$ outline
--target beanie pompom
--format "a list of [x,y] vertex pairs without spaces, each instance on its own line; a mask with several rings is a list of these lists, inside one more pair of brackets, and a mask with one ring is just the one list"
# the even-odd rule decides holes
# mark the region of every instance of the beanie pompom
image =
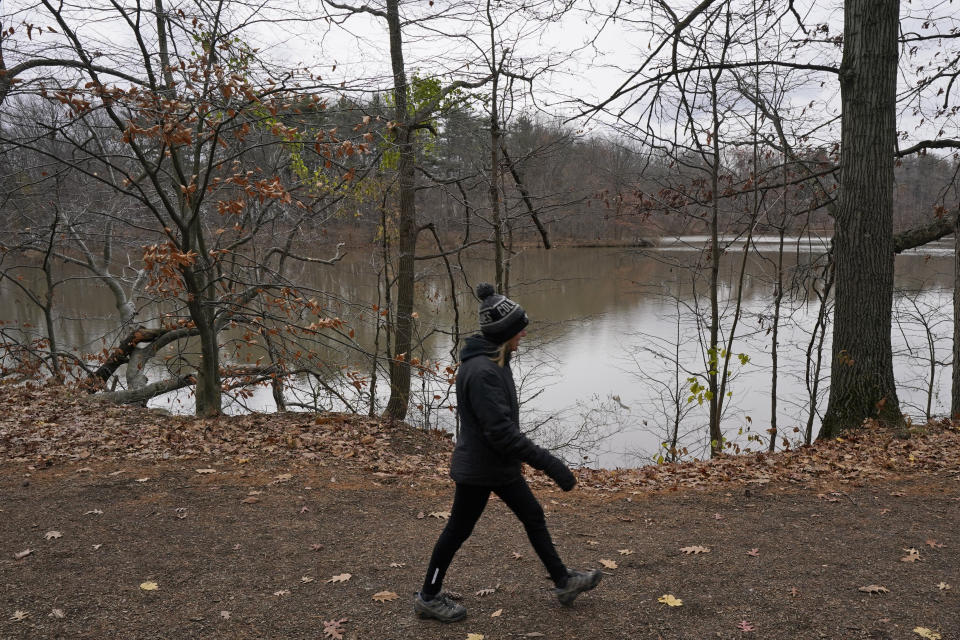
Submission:
[[478,298],[482,301],[495,293],[495,289],[493,285],[489,283],[484,282],[479,284],[476,289],[476,293]]

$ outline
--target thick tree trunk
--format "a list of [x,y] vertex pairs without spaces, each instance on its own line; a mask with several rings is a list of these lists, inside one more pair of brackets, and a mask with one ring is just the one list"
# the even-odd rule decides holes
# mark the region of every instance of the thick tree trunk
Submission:
[[389,368],[391,393],[383,416],[388,419],[401,420],[405,418],[409,401],[411,370],[410,365],[413,328],[414,286],[416,237],[415,178],[415,154],[413,134],[410,127],[407,103],[407,83],[404,66],[398,0],[387,0],[387,18],[390,36],[391,61],[394,78],[394,96],[396,111],[396,141],[399,153],[398,173],[399,201],[399,228],[398,249],[399,253],[396,277],[397,288],[393,355]]
[[958,217],[954,233],[955,247],[955,268],[953,302],[953,313],[954,321],[952,355],[951,416],[955,419],[960,418],[960,217]]
[[899,0],[845,0],[844,52],[840,72],[842,107],[841,187],[833,244],[836,283],[830,397],[819,438],[827,438],[860,425],[866,418],[879,417],[883,422],[893,424],[902,421],[895,385],[892,361],[891,328],[894,263],[892,219],[896,131],[895,108],[898,53]]

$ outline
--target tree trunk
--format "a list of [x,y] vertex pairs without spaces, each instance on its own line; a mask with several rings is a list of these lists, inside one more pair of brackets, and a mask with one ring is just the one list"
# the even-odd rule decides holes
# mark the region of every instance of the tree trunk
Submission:
[[209,417],[219,415],[222,410],[222,391],[219,368],[219,349],[218,332],[214,325],[212,313],[203,308],[203,303],[198,301],[190,304],[191,315],[198,326],[201,348],[201,358],[197,366],[197,376],[195,392],[195,415],[199,417]]
[[413,316],[416,236],[415,179],[415,155],[413,133],[410,127],[407,103],[407,81],[405,75],[399,15],[398,0],[387,0],[387,19],[389,27],[391,58],[394,81],[395,118],[397,124],[395,132],[399,155],[398,169],[399,207],[398,267],[396,277],[397,289],[393,356],[389,368],[391,393],[384,414],[385,419],[403,420],[406,415],[409,398],[411,372],[410,363],[413,332]]
[[953,314],[954,320],[952,354],[951,416],[956,420],[960,415],[960,217],[958,217],[954,233],[955,245],[955,269],[953,303]]
[[829,438],[846,429],[857,427],[867,418],[878,417],[883,423],[896,424],[902,420],[895,385],[892,361],[891,330],[894,263],[892,220],[896,129],[895,108],[898,53],[899,0],[845,0],[844,52],[840,72],[842,107],[841,185],[833,243],[836,283],[830,397],[819,438]]

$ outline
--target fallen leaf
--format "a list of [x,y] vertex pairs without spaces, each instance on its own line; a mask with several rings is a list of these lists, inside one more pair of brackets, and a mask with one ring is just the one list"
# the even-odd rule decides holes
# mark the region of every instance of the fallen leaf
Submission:
[[302,514],[310,512],[310,511],[309,507],[305,506],[302,506],[299,511],[300,514]]
[[136,479],[136,482],[140,483],[144,483],[150,480],[150,478],[148,477],[142,477],[144,478],[140,478]]
[[752,557],[759,557],[759,548],[753,548],[746,552],[747,556],[748,555]]
[[796,587],[792,587],[790,591],[790,595],[793,597],[798,597],[799,595],[799,591]]
[[372,600],[382,603],[392,601],[398,599],[399,595],[394,592],[390,591],[382,591],[372,595]]
[[629,556],[627,555],[632,555],[634,552],[632,550],[628,549],[621,549],[617,551],[620,555]]
[[948,590],[952,588],[951,585],[948,584],[942,581],[937,585],[940,590]]
[[690,555],[691,554],[697,555],[703,553],[708,553],[712,550],[706,547],[697,545],[698,546],[689,546],[681,548],[680,550],[682,553]]
[[658,602],[666,604],[671,607],[677,607],[682,606],[682,600],[677,598],[671,594],[666,594],[658,598]]
[[27,557],[33,553],[33,549],[26,549],[26,550],[13,554],[14,559],[18,560]]
[[423,511],[421,511],[417,513],[416,518],[419,519],[423,519],[427,516],[426,515]]
[[878,585],[872,584],[871,585],[863,586],[858,588],[859,591],[873,594],[888,593],[890,592],[886,587]]
[[221,619],[229,620],[231,618],[231,614],[229,611],[223,610],[219,614]]
[[900,558],[900,562],[908,562],[913,563],[920,559],[920,555],[918,550],[914,548],[904,548],[903,551],[907,552],[906,556]]
[[528,637],[532,638],[537,637],[537,638],[541,637],[545,637],[545,634],[544,634],[540,632],[531,632],[526,634],[522,637]]
[[723,516],[719,513],[715,513],[713,516],[715,520],[719,520],[723,519]]
[[12,621],[16,621],[18,622],[24,620],[29,617],[29,613],[24,611],[19,610],[15,610],[10,619]]
[[242,503],[247,504],[252,504],[257,503],[261,500],[258,497],[254,496],[249,496],[241,500]]
[[939,543],[934,539],[928,539],[924,542],[932,548],[942,548],[945,546],[943,543]]
[[45,540],[57,539],[62,538],[62,533],[58,531],[48,531],[44,536]]
[[517,559],[518,560],[522,558],[522,554],[521,554],[517,552],[512,552],[512,555],[513,559]]
[[200,469],[196,469],[196,473],[201,474],[211,474],[216,473],[216,470],[212,468],[204,468]]
[[925,639],[930,640],[941,640],[942,637],[940,633],[935,632],[928,628],[918,626],[913,629],[913,632]]
[[502,615],[503,611],[503,609],[498,609],[491,614],[491,617],[499,617]]
[[148,581],[140,584],[139,586],[141,590],[148,591],[154,591],[160,589],[157,583],[152,581]]
[[57,619],[61,619],[65,618],[65,613],[62,609],[54,608],[48,615],[48,617],[52,617]]
[[342,618],[338,620],[323,621],[324,628],[323,631],[324,635],[335,640],[342,640],[345,630],[342,625],[349,620],[346,618]]
[[311,550],[315,552],[322,550],[323,546],[322,544],[312,544],[311,546]]
[[497,588],[484,588],[476,592],[475,595],[479,597],[483,597],[494,594]]
[[484,636],[483,634],[473,633],[468,633],[466,639],[467,640],[484,640]]
[[595,546],[599,545],[599,542],[595,540],[588,540],[586,543],[590,546]]
[[277,476],[276,477],[272,484],[280,484],[289,481],[293,476],[289,473],[285,473]]
[[273,595],[279,597],[290,595],[291,591],[287,589],[282,589],[284,590],[280,590],[273,592]]
[[94,509],[85,512],[84,515],[102,515],[103,511],[99,509]]
[[903,497],[906,495],[905,493],[900,491],[895,491],[897,492],[892,492],[888,495],[898,497]]
[[619,567],[615,561],[604,559],[600,559],[599,561],[601,565],[608,569],[616,569]]
[[389,565],[392,568],[401,568],[405,567],[405,563],[402,563],[394,562]]
[[745,620],[741,620],[737,625],[738,629],[745,632],[752,632],[756,630],[754,626]]
[[104,545],[100,544],[95,544],[91,546],[94,550],[98,550]]
[[310,583],[316,580],[312,577],[308,576],[302,576],[300,580],[302,584],[303,583]]
[[349,581],[353,574],[347,573],[343,573],[334,576],[324,582],[329,583],[339,583]]
[[444,520],[449,519],[451,514],[447,511],[439,511],[437,512],[430,512],[429,516]]

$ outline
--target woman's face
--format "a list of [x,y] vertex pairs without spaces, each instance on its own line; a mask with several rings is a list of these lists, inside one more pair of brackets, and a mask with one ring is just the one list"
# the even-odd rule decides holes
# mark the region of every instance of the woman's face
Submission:
[[527,335],[525,330],[521,330],[521,331],[508,341],[507,344],[508,351],[512,352],[517,351],[520,340]]

